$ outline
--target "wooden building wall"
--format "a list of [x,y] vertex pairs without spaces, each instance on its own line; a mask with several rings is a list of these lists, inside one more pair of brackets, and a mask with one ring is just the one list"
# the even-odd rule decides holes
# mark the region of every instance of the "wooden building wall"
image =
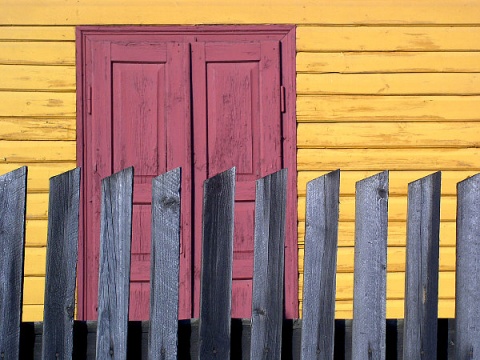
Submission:
[[75,25],[245,24],[289,23],[297,25],[297,117],[300,286],[302,274],[305,181],[331,170],[342,168],[340,242],[337,285],[337,317],[351,317],[353,280],[354,198],[355,181],[381,170],[391,169],[390,192],[388,270],[388,296],[387,317],[403,317],[406,193],[408,182],[437,170],[443,170],[440,266],[440,317],[454,317],[455,207],[456,182],[480,170],[480,2],[467,0],[421,1],[368,0],[352,1],[304,0],[300,1],[238,1],[209,0],[209,7],[196,0],[163,1],[139,0],[134,1],[52,0],[40,2],[5,0],[0,11],[0,174],[24,164],[29,165],[29,185],[24,310],[24,320],[38,320],[42,318],[48,193],[48,177],[75,167]]

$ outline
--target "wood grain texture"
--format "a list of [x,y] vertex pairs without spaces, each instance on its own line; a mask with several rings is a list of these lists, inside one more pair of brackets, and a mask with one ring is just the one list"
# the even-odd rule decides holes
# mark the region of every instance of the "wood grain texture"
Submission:
[[57,357],[70,358],[73,353],[73,327],[75,304],[76,274],[76,268],[78,253],[78,237],[80,190],[80,167],[50,179],[50,196],[49,203],[47,259],[45,285],[45,305],[43,327],[42,359],[52,359]]
[[75,92],[75,66],[41,66],[19,65],[0,65],[0,91],[16,90],[35,91],[56,91]]
[[388,208],[388,170],[358,182],[356,186],[356,205],[355,248],[354,301],[352,339],[352,359],[385,359],[386,333],[385,325],[386,309],[386,279]]
[[54,40],[59,41],[75,41],[75,28],[72,26],[59,27],[61,26],[0,26],[0,40],[6,40],[10,41],[21,40],[46,40],[50,41]]
[[201,281],[200,316],[199,333],[199,359],[228,359],[230,355],[230,325],[232,280],[234,205],[235,183],[235,167],[206,180],[204,184],[203,215],[202,256]]
[[0,117],[58,117],[62,118],[69,117],[75,117],[75,93],[51,92],[36,92],[0,91],[0,96],[3,100],[0,104]]
[[126,359],[127,351],[127,335],[129,300],[130,276],[130,256],[132,225],[133,184],[133,168],[129,167],[102,180],[102,201],[100,243],[98,314],[98,322],[96,348],[96,356],[100,359],[110,358],[115,359]]
[[149,359],[177,359],[178,302],[179,294],[180,219],[180,197],[181,169],[178,168],[153,179],[152,186],[152,229],[150,295]]
[[25,234],[26,191],[27,187],[27,167],[23,167],[0,176],[0,249],[3,249],[0,253],[0,357],[18,359],[19,355],[20,333],[20,324],[22,316],[23,274]]
[[255,218],[254,270],[253,281],[252,308],[252,337],[250,355],[250,359],[277,359],[281,358],[282,340],[284,269],[285,218],[287,183],[287,170],[283,169],[256,181]]
[[313,180],[307,184],[307,192],[306,211],[307,223],[305,243],[305,256],[303,297],[304,309],[303,313],[301,349],[302,359],[333,359],[334,353],[334,325],[336,280],[338,232],[338,211],[340,180],[340,171],[338,170]]
[[408,52],[389,51],[367,52],[343,51],[341,52],[298,52],[296,58],[296,68],[298,73],[333,73],[350,74],[387,73],[435,73],[439,72],[456,73],[475,73],[480,71],[480,52],[475,51],[469,52]]
[[331,24],[426,24],[430,25],[441,24],[476,24],[480,15],[480,9],[477,2],[470,0],[453,1],[449,0],[443,2],[432,11],[432,1],[416,2],[410,1],[401,3],[391,0],[381,2],[364,0],[353,3],[344,1],[333,4],[326,0],[319,1],[305,0],[299,3],[282,2],[273,7],[271,2],[264,0],[259,2],[251,0],[226,4],[220,0],[209,0],[207,5],[191,0],[185,0],[175,3],[158,3],[147,0],[135,1],[130,0],[123,3],[108,2],[100,4],[92,0],[88,0],[78,3],[72,0],[66,1],[49,1],[46,7],[36,3],[30,5],[28,13],[26,13],[23,3],[7,0],[5,4],[0,24],[39,25],[116,24],[244,24],[260,23]]
[[368,96],[362,95],[326,95],[308,96],[302,95],[297,98],[297,121],[302,122],[306,121],[321,122],[354,121],[370,121],[374,122],[381,121],[442,121],[446,120],[455,121],[478,121],[478,105],[480,101],[480,97],[476,96],[382,96],[372,95]]
[[[20,117],[16,118],[10,117],[0,118],[0,140],[20,141],[31,140],[76,140],[75,123],[75,119],[73,118],[54,119],[36,118],[24,118]],[[48,177],[44,180],[48,182]],[[29,181],[29,187],[31,184]]]
[[[407,195],[408,189],[408,183],[429,175],[433,171],[421,171],[423,170],[411,171],[408,170],[404,171],[389,171],[389,192],[391,196]],[[442,195],[456,195],[457,191],[456,186],[458,182],[463,180],[468,177],[475,175],[478,172],[466,170],[460,171],[442,171],[442,176],[441,191]],[[342,196],[355,194],[355,183],[376,173],[375,171],[360,170],[354,171],[342,170],[342,174],[340,184],[340,191]],[[305,195],[307,182],[317,177],[324,175],[330,171],[317,170],[315,171],[298,171],[298,177],[297,190],[300,197]],[[438,122],[437,126],[442,126]],[[30,186],[30,177],[29,184]]]
[[445,51],[470,51],[480,49],[480,29],[475,26],[414,26],[341,26],[337,27],[317,26],[298,26],[297,31],[297,51],[325,51],[329,52],[336,51],[432,51],[436,52]]
[[437,332],[438,298],[439,245],[441,172],[438,172],[409,184],[407,232],[407,249],[406,264],[405,309],[403,359],[410,359],[437,358]]
[[0,153],[3,155],[0,158],[0,162],[12,162],[16,163],[33,162],[44,162],[67,161],[71,162],[75,160],[75,154],[76,146],[75,141],[0,141]]
[[480,236],[480,173],[459,183],[458,188],[457,229],[457,247],[456,292],[457,298],[455,310],[456,326],[456,340],[455,345],[456,359],[474,359],[479,357],[480,351],[478,340],[480,336],[480,315],[478,311],[478,304],[480,300],[480,280],[478,276],[478,272],[480,257],[480,244],[478,240]]
[[436,171],[440,169],[449,170],[480,170],[480,164],[477,162],[480,155],[480,150],[477,148],[453,149],[383,149],[380,151],[376,149],[358,149],[354,151],[347,149],[299,149],[297,153],[298,165],[298,170],[308,170],[344,168],[350,170],[377,170],[383,167],[393,170],[427,170]]
[[325,94],[344,95],[370,94],[383,95],[479,95],[480,91],[480,75],[473,73],[406,73],[402,74],[297,74],[297,94],[302,95],[321,95]]
[[330,123],[302,123],[298,124],[297,132],[298,140],[297,144],[299,148],[429,148],[455,148],[476,147],[480,146],[480,141],[476,135],[480,130],[480,122],[413,122],[397,121],[393,122],[352,122]]
[[0,41],[0,64],[11,65],[75,65],[75,42],[66,42],[44,41],[40,42],[36,41]]

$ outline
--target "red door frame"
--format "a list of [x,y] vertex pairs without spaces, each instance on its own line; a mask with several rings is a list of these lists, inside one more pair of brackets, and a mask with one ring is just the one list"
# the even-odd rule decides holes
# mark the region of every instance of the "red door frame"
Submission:
[[[278,25],[236,26],[221,25],[223,26],[149,26],[145,27],[135,26],[82,26],[76,28],[77,120],[77,165],[82,167],[86,165],[84,154],[85,135],[84,131],[87,113],[87,103],[89,96],[86,92],[85,66],[87,62],[86,43],[89,37],[109,39],[113,36],[129,35],[148,36],[149,40],[163,40],[178,37],[178,41],[222,41],[222,35],[228,35],[230,40],[233,33],[237,41],[245,41],[263,39],[267,39],[280,41],[282,49],[281,57],[282,65],[282,84],[286,89],[284,98],[285,110],[282,114],[283,167],[288,169],[287,219],[286,230],[285,259],[285,317],[290,318],[298,318],[298,255],[297,232],[297,178],[296,155],[296,85],[295,78],[296,74],[295,57],[295,25]],[[85,301],[84,287],[87,280],[85,275],[84,260],[86,256],[83,232],[84,210],[81,205],[80,216],[78,278],[78,296],[77,319],[85,319],[85,314],[83,305]],[[84,200],[84,191],[81,191],[81,204]],[[82,190],[86,181],[82,177]]]

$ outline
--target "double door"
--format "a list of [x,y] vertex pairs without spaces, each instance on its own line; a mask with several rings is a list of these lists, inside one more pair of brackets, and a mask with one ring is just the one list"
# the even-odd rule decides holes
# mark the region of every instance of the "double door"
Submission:
[[135,166],[131,271],[130,320],[148,319],[149,292],[151,213],[151,182],[154,177],[178,166],[182,166],[182,189],[180,263],[180,318],[189,318],[198,314],[200,288],[202,201],[204,180],[233,166],[237,168],[235,207],[235,227],[232,305],[232,317],[249,317],[251,312],[255,180],[283,167],[282,122],[281,48],[278,40],[262,39],[258,41],[200,41],[183,37],[160,38],[130,35],[86,38],[84,52],[84,71],[81,161],[84,169],[83,192],[83,254],[79,280],[81,316],[86,319],[96,318],[100,216],[100,179],[126,167]]

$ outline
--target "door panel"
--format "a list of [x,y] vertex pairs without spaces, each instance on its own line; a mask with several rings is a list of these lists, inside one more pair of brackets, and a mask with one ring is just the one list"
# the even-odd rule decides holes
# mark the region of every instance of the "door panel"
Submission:
[[[140,43],[103,41],[92,44],[92,115],[87,122],[92,146],[86,151],[91,153],[90,161],[85,169],[85,176],[93,183],[100,183],[101,179],[126,167],[134,166],[134,195],[132,233],[130,320],[148,319],[149,305],[150,250],[151,238],[151,182],[154,177],[178,166],[185,168],[182,173],[185,183],[191,182],[190,169],[190,77],[188,45],[175,43]],[[87,201],[84,207],[86,220],[87,249],[87,303],[86,312],[87,318],[96,318],[96,312],[99,233],[100,189],[96,186],[91,191],[87,190]],[[181,287],[183,306],[181,316],[190,317],[190,251],[182,251],[182,261]],[[190,238],[190,197],[182,197],[182,249],[185,250],[183,238]]]
[[[280,54],[279,43],[275,41],[264,41],[248,43],[198,43],[192,45],[192,56],[194,107],[195,149],[199,149],[195,153],[195,242],[197,251],[195,253],[195,307],[199,302],[199,282],[201,263],[200,245],[201,241],[201,207],[202,181],[233,166],[237,166],[235,209],[235,227],[232,302],[232,317],[251,317],[251,297],[253,265],[253,255],[255,184],[256,179],[282,168],[280,96]],[[204,155],[201,149],[207,149]],[[194,315],[198,315],[197,308]]]

